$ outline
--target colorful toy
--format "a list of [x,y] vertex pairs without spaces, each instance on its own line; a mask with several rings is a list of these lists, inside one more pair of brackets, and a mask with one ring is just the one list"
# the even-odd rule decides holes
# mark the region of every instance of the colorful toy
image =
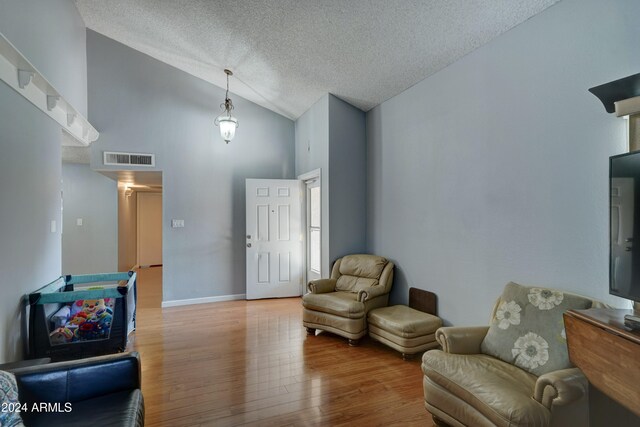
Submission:
[[50,334],[50,340],[53,345],[65,344],[72,341],[74,334],[70,330],[63,327],[59,327]]
[[78,336],[80,340],[91,340],[97,338],[96,323],[87,321],[79,326],[78,331]]
[[67,324],[67,325],[63,327],[63,328],[67,334],[70,334],[71,338],[70,342],[71,341],[77,341],[78,339],[78,325],[76,324]]
[[101,339],[108,339],[110,335],[110,331],[113,318],[113,310],[112,306],[115,300],[110,298],[96,299],[76,300],[72,304],[63,306],[50,318],[56,329],[50,335],[50,341],[52,345],[56,345],[73,342]]
[[72,323],[79,324],[85,322],[87,318],[87,314],[84,312],[79,312],[72,316],[71,317],[67,323]]
[[97,312],[106,308],[105,301],[104,299],[100,299],[96,300],[84,300],[82,306],[82,311],[87,314],[87,317]]
[[[62,276],[49,284],[29,294],[29,344],[29,358],[50,357],[55,361],[123,351],[126,347],[128,335],[135,329],[136,277],[135,272],[124,272],[73,276]],[[106,286],[93,286],[104,282]]]

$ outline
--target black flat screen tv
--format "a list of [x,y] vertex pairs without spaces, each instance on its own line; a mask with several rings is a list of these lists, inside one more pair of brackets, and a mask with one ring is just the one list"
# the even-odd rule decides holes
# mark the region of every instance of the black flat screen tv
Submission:
[[610,294],[640,302],[640,150],[628,153],[610,157],[610,243],[609,286]]

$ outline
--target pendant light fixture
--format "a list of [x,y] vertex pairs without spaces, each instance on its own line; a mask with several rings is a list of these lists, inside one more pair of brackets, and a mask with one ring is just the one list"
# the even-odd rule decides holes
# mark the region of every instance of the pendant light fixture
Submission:
[[238,120],[232,116],[231,112],[234,108],[232,101],[229,97],[229,76],[233,75],[232,71],[225,69],[224,71],[227,76],[227,85],[225,99],[224,103],[220,104],[224,111],[214,120],[214,124],[219,127],[221,136],[227,144],[234,138],[236,129],[238,126]]

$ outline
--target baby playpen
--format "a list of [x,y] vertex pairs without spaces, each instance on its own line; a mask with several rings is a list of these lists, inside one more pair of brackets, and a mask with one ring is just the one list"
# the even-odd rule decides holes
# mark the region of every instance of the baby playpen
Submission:
[[28,295],[29,311],[29,329],[28,346],[29,358],[49,357],[54,361],[74,359],[125,351],[127,344],[128,336],[135,328],[136,298],[136,273],[131,272],[82,275],[70,275],[64,276]]

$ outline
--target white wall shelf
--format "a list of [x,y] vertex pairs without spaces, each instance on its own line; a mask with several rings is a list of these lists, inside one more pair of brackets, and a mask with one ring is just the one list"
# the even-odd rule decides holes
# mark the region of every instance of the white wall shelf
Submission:
[[[73,139],[77,146],[88,146],[99,138],[99,133],[46,79],[0,32],[0,79],[34,105],[58,123]],[[71,141],[70,137],[65,139],[67,141]]]

